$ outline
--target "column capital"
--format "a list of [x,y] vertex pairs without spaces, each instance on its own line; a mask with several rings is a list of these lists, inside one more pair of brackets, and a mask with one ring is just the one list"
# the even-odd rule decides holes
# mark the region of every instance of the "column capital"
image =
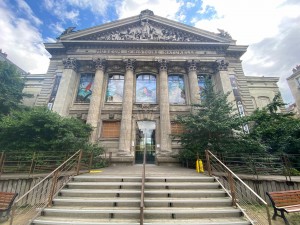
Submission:
[[125,59],[124,61],[126,68],[126,70],[132,70],[133,72],[134,68],[134,64],[136,60],[134,59]]
[[168,61],[164,59],[159,59],[161,60],[157,60],[159,64],[159,70],[162,71],[167,71],[167,67]]
[[215,65],[215,69],[217,72],[222,71],[227,71],[227,69],[229,65],[229,63],[227,61],[223,60],[216,60]]
[[100,58],[96,58],[98,59],[93,59],[93,63],[95,70],[103,70],[104,72],[105,68],[105,61],[107,60]]
[[75,71],[77,71],[78,67],[78,60],[77,62],[76,58],[65,58],[67,59],[63,59],[64,70],[65,69],[71,69]]
[[189,60],[190,61],[187,61],[188,65],[188,69],[189,73],[191,71],[197,71],[197,64],[195,60]]

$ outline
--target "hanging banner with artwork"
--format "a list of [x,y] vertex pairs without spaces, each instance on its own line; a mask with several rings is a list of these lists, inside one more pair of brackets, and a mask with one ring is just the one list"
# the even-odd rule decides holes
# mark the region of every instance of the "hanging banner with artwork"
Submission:
[[61,79],[62,74],[61,73],[57,73],[59,74],[56,74],[54,83],[50,97],[47,107],[48,107],[48,109],[52,110],[55,98],[56,98],[57,93],[58,89]]
[[169,99],[169,103],[172,104],[185,104],[186,102],[184,82],[184,79],[182,75],[170,75],[168,78],[168,83]]
[[122,102],[123,100],[124,81],[124,76],[122,75],[110,75],[109,77],[107,89],[106,96],[106,102]]
[[156,77],[153,75],[140,75],[137,77],[136,88],[136,102],[147,103],[156,103]]
[[89,103],[92,93],[93,84],[94,74],[90,73],[85,73],[81,74],[76,100],[76,102],[85,103]]

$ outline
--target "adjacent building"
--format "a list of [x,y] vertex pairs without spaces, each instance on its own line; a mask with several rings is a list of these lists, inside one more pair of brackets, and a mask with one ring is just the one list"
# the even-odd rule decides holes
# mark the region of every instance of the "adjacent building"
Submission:
[[92,125],[94,129],[91,138],[92,143],[100,141],[107,151],[112,153],[112,161],[122,163],[140,163],[143,149],[147,147],[148,163],[171,163],[177,161],[174,157],[180,148],[177,142],[171,140],[170,135],[182,131],[180,125],[175,122],[177,115],[189,113],[192,105],[201,101],[200,94],[207,76],[214,83],[216,91],[225,93],[230,92],[228,100],[234,102],[241,116],[250,114],[257,108],[268,104],[279,90],[276,84],[279,78],[270,78],[248,77],[244,75],[240,57],[247,51],[247,46],[237,44],[227,32],[214,33],[188,26],[156,15],[150,10],[144,10],[139,15],[79,31],[75,31],[74,27],[69,28],[58,38],[56,43],[46,43],[45,47],[52,56],[48,70],[34,104],[39,105],[46,105],[52,110],[63,116],[71,116],[79,118]]
[[293,104],[292,111],[296,113],[299,117],[300,107],[300,65],[297,65],[292,71],[292,75],[287,78],[287,81],[290,89],[294,98],[295,102],[295,104]]

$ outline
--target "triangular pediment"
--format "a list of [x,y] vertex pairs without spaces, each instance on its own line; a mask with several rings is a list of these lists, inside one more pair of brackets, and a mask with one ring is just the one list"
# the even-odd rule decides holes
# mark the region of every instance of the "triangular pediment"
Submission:
[[152,11],[148,10],[144,10],[137,16],[124,19],[79,31],[73,32],[73,29],[66,30],[59,38],[62,42],[66,41],[86,41],[109,42],[122,42],[126,41],[135,42],[143,42],[147,41],[154,42],[180,42],[219,43],[230,43],[233,41],[230,36],[227,36],[223,33],[217,34],[192,27],[187,25],[154,15]]

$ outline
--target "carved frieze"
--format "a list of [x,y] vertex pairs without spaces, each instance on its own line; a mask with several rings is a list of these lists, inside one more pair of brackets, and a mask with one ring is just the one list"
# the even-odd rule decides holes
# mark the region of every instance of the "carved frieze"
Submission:
[[111,73],[124,73],[125,71],[125,70],[124,66],[122,66],[118,64],[114,64],[109,66],[108,66],[106,70],[106,72]]
[[175,66],[170,67],[168,71],[170,73],[179,73],[183,74],[187,72],[186,71],[185,68],[175,65]]
[[121,27],[108,30],[109,31],[104,31],[89,35],[84,37],[80,37],[79,39],[84,40],[112,41],[136,41],[145,40],[149,41],[172,42],[216,42],[215,40],[211,39],[198,35],[193,34],[176,28],[171,27],[152,21],[147,18],[141,17],[139,22]]

